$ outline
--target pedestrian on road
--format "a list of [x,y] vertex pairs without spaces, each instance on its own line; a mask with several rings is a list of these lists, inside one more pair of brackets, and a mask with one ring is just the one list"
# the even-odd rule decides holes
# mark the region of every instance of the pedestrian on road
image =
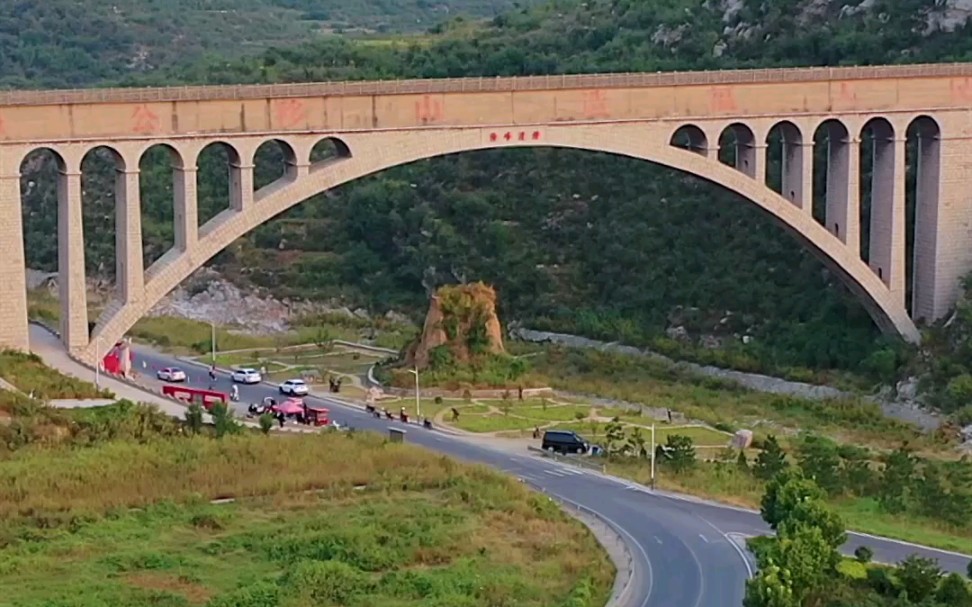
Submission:
[[283,428],[285,423],[285,416],[282,412],[278,412],[277,418],[279,423],[280,428]]

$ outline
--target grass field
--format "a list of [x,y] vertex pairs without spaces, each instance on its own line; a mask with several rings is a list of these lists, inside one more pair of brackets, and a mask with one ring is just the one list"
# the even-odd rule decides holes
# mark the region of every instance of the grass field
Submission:
[[33,393],[37,399],[72,399],[95,398],[109,398],[113,395],[108,390],[99,390],[92,384],[60,373],[44,365],[37,356],[13,351],[1,351],[0,356],[0,378],[2,378],[26,394]]
[[[587,529],[565,516],[554,503],[489,470],[468,466],[404,445],[387,444],[376,436],[327,434],[276,439],[258,436],[161,440],[145,444],[111,443],[83,450],[25,450],[0,463],[0,580],[4,605],[83,605],[251,607],[266,605],[424,606],[443,607],[568,604],[587,606],[604,605],[614,569]],[[236,497],[236,503],[213,505],[210,499]]]
[[[912,425],[886,417],[878,405],[860,400],[815,401],[793,397],[749,391],[730,383],[690,374],[666,363],[651,359],[594,351],[548,347],[537,351],[531,358],[535,374],[544,377],[551,387],[577,394],[590,394],[679,412],[692,419],[733,428],[749,428],[761,435],[767,423],[775,435],[809,429],[843,442],[884,449],[895,448],[905,440],[920,451],[924,449],[942,451]],[[626,412],[625,421],[637,422],[632,412]]]

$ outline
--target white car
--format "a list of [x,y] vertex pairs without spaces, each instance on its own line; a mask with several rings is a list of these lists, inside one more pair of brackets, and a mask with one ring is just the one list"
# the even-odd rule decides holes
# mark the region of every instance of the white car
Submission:
[[163,368],[157,372],[157,378],[162,381],[173,382],[183,382],[188,378],[183,370],[176,368]]
[[281,394],[288,394],[294,396],[302,396],[308,394],[308,388],[303,379],[291,379],[280,383],[279,390]]
[[262,377],[258,370],[250,368],[244,368],[233,371],[231,378],[234,383],[255,384],[262,382]]

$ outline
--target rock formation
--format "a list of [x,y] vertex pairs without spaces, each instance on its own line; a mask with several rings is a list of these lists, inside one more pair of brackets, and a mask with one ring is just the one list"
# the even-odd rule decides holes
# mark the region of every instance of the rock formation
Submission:
[[422,331],[417,340],[410,345],[405,354],[405,364],[422,369],[429,367],[431,352],[441,346],[446,346],[456,362],[468,362],[478,355],[489,354],[501,354],[505,352],[500,323],[496,313],[496,291],[490,286],[479,282],[467,284],[440,287],[432,296]]

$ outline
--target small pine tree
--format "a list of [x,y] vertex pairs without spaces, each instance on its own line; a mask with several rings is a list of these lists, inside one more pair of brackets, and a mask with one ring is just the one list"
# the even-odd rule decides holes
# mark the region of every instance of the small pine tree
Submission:
[[197,434],[201,432],[203,425],[203,408],[197,403],[191,403],[184,414],[186,425],[193,434]]
[[269,434],[274,425],[274,420],[273,416],[269,413],[263,413],[259,418],[259,423],[261,430],[265,435]]
[[745,450],[740,450],[736,462],[737,468],[742,472],[747,473],[747,474],[751,472]]
[[789,466],[786,460],[786,455],[779,444],[775,436],[769,435],[764,442],[753,468],[754,475],[763,480],[770,480],[783,470]]

